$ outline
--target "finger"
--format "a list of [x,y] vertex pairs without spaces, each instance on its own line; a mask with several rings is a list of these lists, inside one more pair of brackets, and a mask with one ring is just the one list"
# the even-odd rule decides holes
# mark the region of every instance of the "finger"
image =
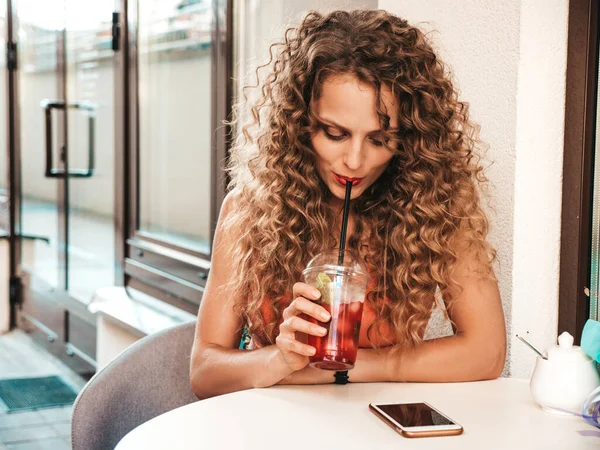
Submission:
[[330,315],[325,308],[303,297],[298,297],[283,311],[283,318],[286,320],[291,317],[296,316],[301,313],[307,314],[317,320],[324,322],[330,320]]
[[280,329],[285,334],[289,334],[289,332],[299,332],[315,336],[323,336],[327,333],[327,329],[318,325],[305,320],[298,316],[293,316],[286,320],[285,320]]
[[304,297],[310,300],[318,300],[321,296],[320,291],[314,287],[308,284],[301,282],[296,282],[293,287],[293,297]]
[[291,339],[280,335],[276,340],[277,347],[282,350],[288,352],[295,353],[306,356],[312,356],[316,353],[316,349],[310,345],[304,344],[294,339]]

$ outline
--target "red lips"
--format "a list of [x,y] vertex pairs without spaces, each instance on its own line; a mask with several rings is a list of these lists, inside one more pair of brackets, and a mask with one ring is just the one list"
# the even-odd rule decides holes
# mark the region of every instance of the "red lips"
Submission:
[[345,186],[347,181],[351,181],[353,186],[356,186],[360,184],[364,179],[365,178],[357,178],[347,177],[334,173],[334,175],[337,181],[343,186]]

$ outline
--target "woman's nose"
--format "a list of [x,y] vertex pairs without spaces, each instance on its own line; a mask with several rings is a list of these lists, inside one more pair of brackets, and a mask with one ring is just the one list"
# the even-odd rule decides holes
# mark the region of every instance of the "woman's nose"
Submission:
[[363,145],[363,141],[359,139],[353,139],[349,142],[349,146],[346,151],[344,155],[344,162],[348,169],[354,171],[359,169],[363,163],[364,157]]

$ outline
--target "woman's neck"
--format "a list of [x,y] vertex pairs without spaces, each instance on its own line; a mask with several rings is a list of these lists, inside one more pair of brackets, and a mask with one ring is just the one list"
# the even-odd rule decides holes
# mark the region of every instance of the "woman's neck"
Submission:
[[[339,240],[341,232],[341,226],[343,218],[343,211],[344,201],[333,196],[332,196],[327,200],[327,204],[333,215],[334,219],[330,226],[331,226],[331,234],[336,238],[336,245],[339,245]],[[346,234],[347,243],[349,238],[352,236],[357,225],[356,221],[358,220],[355,213],[350,209]],[[368,230],[365,228],[362,232],[361,242],[366,242],[368,234]]]
[[334,196],[331,196],[327,201],[327,203],[332,210],[333,212],[334,210],[335,215],[342,214],[343,210],[344,201]]

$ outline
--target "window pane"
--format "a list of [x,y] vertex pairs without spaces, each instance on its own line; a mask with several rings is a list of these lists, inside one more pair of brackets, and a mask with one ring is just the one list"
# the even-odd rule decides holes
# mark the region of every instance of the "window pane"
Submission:
[[[291,26],[297,26],[305,14],[311,11],[317,11],[324,14],[334,10],[373,9],[378,9],[378,0],[307,0],[301,1],[283,0],[234,0],[233,12],[234,16],[234,79],[236,83],[234,95],[236,102],[243,100],[242,89],[245,85],[254,85],[256,75],[255,71],[258,66],[267,62],[270,56],[269,49],[272,44],[281,41],[287,28]],[[257,91],[251,90],[246,92],[251,101],[256,99]],[[242,110],[242,122],[248,118]],[[260,75],[264,77],[267,72],[263,70]]]
[[[58,91],[57,52],[57,44],[64,26],[64,0],[55,0],[44,3],[43,9],[36,0],[20,0],[19,5],[19,49],[19,63],[20,152],[21,199],[20,224],[22,237],[34,236],[42,239],[22,239],[21,263],[24,269],[54,287],[61,287],[64,279],[59,279],[59,273],[64,269],[59,258],[60,243],[59,232],[58,192],[56,179],[45,177],[45,133],[44,113],[40,103],[45,100],[60,100]],[[59,144],[59,114],[55,111],[52,115],[52,145],[56,155]]]
[[114,0],[96,0],[89,4],[80,0],[66,0],[66,55],[67,97],[70,104],[78,104],[80,108],[70,108],[68,116],[69,169],[86,170],[89,166],[89,147],[94,149],[94,174],[88,178],[69,178],[69,274],[69,293],[75,297],[89,302],[97,288],[114,285],[115,260],[114,209],[114,75],[110,17],[114,8]]
[[188,248],[209,253],[211,180],[211,52],[212,0],[145,0],[139,1],[138,25],[139,153],[139,198],[140,230],[151,233],[158,238]]
[[[600,149],[600,88],[597,92],[596,117],[596,132],[594,144],[595,151],[593,179],[592,203],[592,228],[591,232],[592,240],[590,274],[590,285],[591,293],[589,296],[590,305],[589,312],[589,318],[595,320],[600,320],[600,302],[598,297],[600,290],[600,156],[598,149]],[[595,84],[600,87],[600,71]]]

